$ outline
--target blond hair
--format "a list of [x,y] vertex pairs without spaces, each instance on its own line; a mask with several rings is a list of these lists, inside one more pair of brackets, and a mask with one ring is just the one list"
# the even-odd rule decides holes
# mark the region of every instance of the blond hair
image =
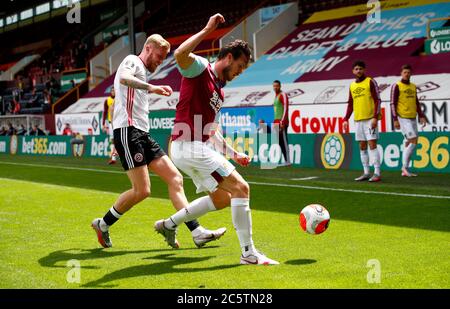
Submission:
[[168,49],[166,50],[170,50],[170,43],[161,36],[162,35],[156,34],[152,34],[152,35],[148,37],[144,45],[147,45],[152,44],[158,47],[162,47]]

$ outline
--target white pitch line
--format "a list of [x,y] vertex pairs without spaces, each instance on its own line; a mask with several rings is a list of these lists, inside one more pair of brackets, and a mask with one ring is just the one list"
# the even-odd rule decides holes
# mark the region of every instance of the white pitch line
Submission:
[[320,178],[316,176],[311,176],[311,177],[295,178],[291,178],[291,180],[297,181],[310,180]]
[[336,191],[340,192],[363,193],[368,194],[391,195],[395,196],[418,197],[427,198],[446,199],[450,199],[450,196],[427,195],[423,194],[414,194],[395,192],[376,191],[362,190],[358,190],[344,189],[324,187],[313,186],[309,186],[290,184],[270,183],[266,183],[254,182],[248,181],[249,184],[252,184],[264,186],[270,186],[283,187],[298,188],[314,190]]
[[65,166],[51,165],[39,164],[19,163],[0,161],[0,164],[14,165],[25,166],[39,167],[52,168],[61,169],[74,170],[85,171],[100,172],[109,173],[120,174],[124,174],[124,172],[120,171],[116,171],[100,169],[85,168],[73,167]]
[[[417,197],[423,198],[450,199],[450,196],[431,195],[421,194],[415,194],[395,192],[376,191],[344,189],[324,187],[314,186],[310,186],[291,184],[272,183],[248,181],[249,184],[264,186],[283,187],[294,188],[298,188],[312,190],[334,191],[337,192],[363,193],[368,194],[389,195],[394,196]],[[0,161],[0,164],[12,165],[27,166],[40,167],[83,171],[98,172],[120,174],[124,174],[124,172],[116,171],[110,171],[102,169],[82,168],[53,165],[35,164],[23,163],[19,163]]]

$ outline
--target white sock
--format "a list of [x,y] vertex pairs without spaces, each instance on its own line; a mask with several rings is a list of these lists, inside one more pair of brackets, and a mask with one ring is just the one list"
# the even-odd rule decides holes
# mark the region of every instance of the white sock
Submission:
[[370,156],[372,157],[372,161],[374,166],[374,173],[377,175],[381,175],[380,164],[380,156],[377,148],[370,150]]
[[102,232],[106,232],[109,228],[109,224],[108,226],[105,221],[104,222],[103,218],[101,218],[99,225]]
[[190,221],[202,216],[208,212],[216,210],[215,206],[214,206],[213,202],[209,196],[205,196],[195,200],[190,203],[188,207],[180,210],[169,218],[164,221],[164,225],[168,228],[174,228],[184,222]]
[[251,210],[249,206],[249,198],[232,198],[231,201],[232,221],[239,239],[239,240],[243,255],[246,256],[256,251],[252,238],[252,225]]
[[360,154],[361,160],[363,166],[364,172],[364,174],[367,175],[370,173],[369,162],[369,155],[367,150],[360,150]]
[[411,143],[404,149],[403,154],[403,168],[408,168],[410,163],[410,160],[416,146],[415,144]]
[[195,229],[192,231],[191,232],[192,236],[195,237],[199,236],[201,234],[205,231],[205,227],[204,229],[201,225],[199,226]]

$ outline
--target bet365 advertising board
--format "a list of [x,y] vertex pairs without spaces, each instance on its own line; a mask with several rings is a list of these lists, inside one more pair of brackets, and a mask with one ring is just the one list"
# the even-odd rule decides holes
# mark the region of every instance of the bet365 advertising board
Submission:
[[[358,145],[354,140],[354,134],[326,133],[320,134],[289,134],[288,138],[290,159],[294,167],[311,167],[331,169],[361,169],[361,165]],[[48,156],[89,157],[109,157],[111,148],[109,136],[104,135],[92,136],[85,136],[79,135],[75,137],[63,136],[0,136],[0,154]],[[421,132],[418,141],[418,145],[412,158],[412,168],[417,171],[425,171],[445,173],[450,173],[450,134],[446,132]],[[247,133],[243,134],[230,134],[225,138],[237,151],[246,152],[252,159],[253,164],[265,169],[273,169],[283,162],[283,157],[276,134]],[[403,136],[399,133],[380,133],[378,148],[381,158],[383,170],[400,170],[402,163],[402,154],[404,149]],[[153,136],[167,152],[170,135],[170,128],[154,129]]]

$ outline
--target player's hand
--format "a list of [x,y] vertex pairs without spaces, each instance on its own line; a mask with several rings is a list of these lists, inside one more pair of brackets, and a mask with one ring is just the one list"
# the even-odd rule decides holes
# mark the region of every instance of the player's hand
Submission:
[[400,130],[400,125],[398,120],[394,120],[394,128],[398,130],[399,128]]
[[208,32],[211,32],[215,30],[219,25],[220,24],[225,22],[225,21],[224,17],[220,14],[218,13],[210,17],[208,22],[204,29],[205,30]]
[[373,129],[377,128],[378,123],[378,119],[376,118],[372,118],[371,121],[371,128]]
[[427,122],[425,117],[421,117],[420,116],[419,121],[422,126],[423,129],[425,126],[426,126]]
[[149,90],[147,90],[151,93],[154,93],[160,95],[166,96],[170,96],[173,92],[172,88],[169,86],[164,86],[166,85],[161,86],[149,85]]
[[348,121],[344,121],[343,124],[343,130],[346,131],[348,130]]
[[246,167],[244,166],[248,166],[251,160],[245,153],[235,153],[234,157],[233,158],[234,161],[241,166]]

